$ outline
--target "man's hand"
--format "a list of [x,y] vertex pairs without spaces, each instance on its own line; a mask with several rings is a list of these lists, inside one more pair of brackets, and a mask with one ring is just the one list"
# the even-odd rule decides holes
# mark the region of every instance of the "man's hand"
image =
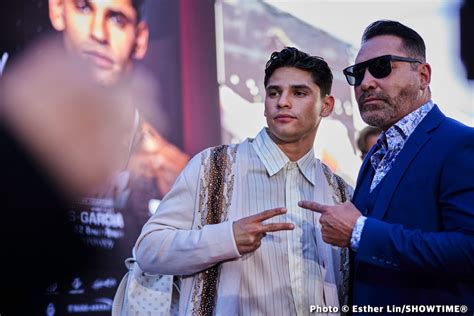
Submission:
[[352,233],[355,224],[358,218],[361,214],[357,208],[350,202],[346,202],[342,204],[331,206],[321,204],[309,201],[301,201],[297,204],[301,207],[321,214],[320,221],[322,229],[322,237],[325,242],[335,246],[344,247],[349,247]]
[[241,255],[252,252],[259,248],[261,244],[261,239],[265,236],[267,232],[274,232],[284,230],[290,230],[294,229],[294,225],[290,223],[275,223],[263,224],[262,222],[273,217],[284,214],[288,211],[284,208],[274,208],[276,209],[267,210],[257,214],[239,219],[233,223],[233,231],[238,250]]

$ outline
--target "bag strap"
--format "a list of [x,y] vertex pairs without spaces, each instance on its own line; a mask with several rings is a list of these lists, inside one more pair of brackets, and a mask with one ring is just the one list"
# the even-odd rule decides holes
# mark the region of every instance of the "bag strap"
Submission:
[[111,315],[115,315],[117,316],[122,315],[124,306],[123,305],[125,301],[125,295],[129,277],[130,273],[131,272],[127,272],[122,279],[116,291],[113,301],[112,310]]
[[133,274],[132,270],[135,262],[135,258],[127,258],[124,263],[127,268],[127,272],[122,279],[116,291],[113,301],[111,316],[120,316],[126,314],[127,306],[126,307],[127,301],[126,299],[128,290],[128,285],[130,284],[130,280]]

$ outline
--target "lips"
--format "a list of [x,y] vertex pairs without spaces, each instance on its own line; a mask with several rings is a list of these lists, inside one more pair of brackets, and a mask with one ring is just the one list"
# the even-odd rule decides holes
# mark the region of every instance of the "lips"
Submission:
[[362,94],[359,98],[358,103],[361,105],[367,105],[374,104],[382,102],[386,102],[387,99],[385,95],[379,94]]
[[103,69],[109,69],[113,67],[114,63],[113,59],[102,53],[92,50],[88,51],[84,51],[83,54],[87,60],[89,60],[96,66]]
[[288,114],[279,114],[274,117],[274,120],[284,123],[289,122],[295,119],[296,119],[296,117],[292,115]]
[[376,102],[381,100],[377,98],[367,98],[363,100],[364,105],[365,104],[370,103],[375,101]]

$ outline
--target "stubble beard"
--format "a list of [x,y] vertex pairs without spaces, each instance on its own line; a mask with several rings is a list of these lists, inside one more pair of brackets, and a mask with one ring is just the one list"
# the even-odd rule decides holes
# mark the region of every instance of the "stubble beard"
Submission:
[[[410,110],[414,103],[415,97],[414,92],[407,87],[401,90],[397,96],[393,98],[383,92],[362,94],[359,100],[359,109],[363,120],[369,125],[381,128],[381,129],[386,130],[412,111]],[[369,97],[376,97],[384,102],[380,105],[374,106],[372,105],[368,108],[361,104],[363,100]]]

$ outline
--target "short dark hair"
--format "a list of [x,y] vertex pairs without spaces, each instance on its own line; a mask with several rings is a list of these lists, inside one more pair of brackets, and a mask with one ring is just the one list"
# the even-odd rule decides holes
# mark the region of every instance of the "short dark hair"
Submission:
[[362,44],[368,40],[377,36],[386,35],[392,35],[398,37],[402,40],[403,47],[409,55],[409,57],[413,57],[425,62],[426,58],[426,49],[424,41],[418,33],[412,29],[404,25],[399,22],[390,20],[379,20],[370,24],[365,30],[362,36]]
[[132,0],[132,5],[134,8],[136,12],[137,16],[137,22],[139,22],[145,19],[145,1],[147,0]]
[[279,52],[273,52],[270,58],[266,64],[265,70],[264,85],[266,86],[271,76],[276,69],[283,67],[293,67],[310,72],[314,83],[319,86],[322,97],[331,93],[333,77],[332,73],[326,61],[322,57],[312,56],[293,47],[287,47]]

